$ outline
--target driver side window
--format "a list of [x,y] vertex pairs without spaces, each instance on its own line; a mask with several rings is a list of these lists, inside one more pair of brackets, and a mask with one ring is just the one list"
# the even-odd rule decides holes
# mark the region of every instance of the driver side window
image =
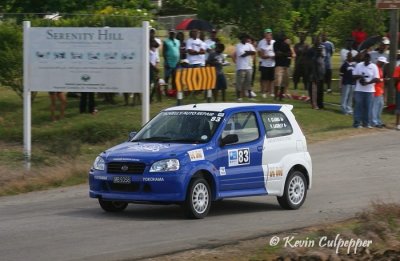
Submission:
[[260,136],[255,114],[251,112],[243,112],[237,113],[232,115],[227,122],[223,131],[221,139],[230,134],[235,134],[238,136],[238,140],[235,144],[243,143],[253,141],[259,138]]

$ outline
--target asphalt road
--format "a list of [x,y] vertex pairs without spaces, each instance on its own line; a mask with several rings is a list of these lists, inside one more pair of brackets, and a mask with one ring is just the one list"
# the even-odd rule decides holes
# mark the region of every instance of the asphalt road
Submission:
[[[309,146],[314,166],[314,184],[303,207],[296,211],[281,210],[274,197],[255,197],[225,200],[213,205],[208,217],[202,220],[188,220],[184,219],[178,206],[132,205],[123,213],[112,214],[103,212],[99,207],[96,200],[88,198],[87,185],[0,198],[0,259],[4,261],[9,260],[41,260],[105,260],[138,259],[192,248],[214,246],[242,239],[277,233],[281,231],[345,219],[366,208],[373,201],[399,202],[400,196],[399,182],[400,172],[400,132],[389,130],[366,136],[320,143]],[[367,132],[371,130],[361,130]]]

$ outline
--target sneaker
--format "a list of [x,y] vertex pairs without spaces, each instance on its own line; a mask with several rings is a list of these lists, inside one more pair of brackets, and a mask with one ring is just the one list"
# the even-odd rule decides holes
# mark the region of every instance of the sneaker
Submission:
[[237,98],[237,102],[242,102],[242,98]]
[[370,129],[374,128],[370,125],[367,125],[366,128]]
[[275,97],[275,95],[271,93],[270,95],[271,97]]
[[396,129],[400,131],[400,125],[397,125]]
[[250,94],[251,97],[249,98],[253,98],[258,96],[257,95],[255,92],[251,91]]
[[360,125],[357,126],[354,126],[354,128],[361,129],[364,127]]
[[267,94],[263,93],[262,96],[262,98],[265,98],[263,99],[267,98]]
[[327,93],[331,93],[332,91],[332,89],[327,89]]

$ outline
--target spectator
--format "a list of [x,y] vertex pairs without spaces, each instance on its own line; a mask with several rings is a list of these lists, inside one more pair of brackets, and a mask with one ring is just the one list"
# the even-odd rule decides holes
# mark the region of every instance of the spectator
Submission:
[[361,25],[358,25],[357,28],[352,31],[352,37],[354,40],[354,49],[358,49],[359,45],[364,41],[366,40],[368,36],[367,34],[363,29]]
[[176,89],[175,86],[175,73],[176,69],[179,64],[180,60],[180,41],[175,38],[175,34],[176,34],[174,29],[170,29],[169,32],[169,37],[164,40],[163,45],[164,70],[164,79],[166,84],[166,88],[168,88],[168,84],[170,76],[171,77],[172,87],[172,89]]
[[218,92],[221,91],[222,95],[222,101],[226,101],[225,93],[227,88],[227,84],[225,76],[223,71],[223,67],[225,64],[225,58],[222,52],[226,49],[225,48],[224,44],[220,43],[216,43],[215,52],[210,53],[206,63],[212,66],[215,66],[216,70],[216,85],[213,91],[214,96],[214,100],[217,101],[218,99]]
[[393,77],[395,81],[396,87],[396,106],[395,110],[396,118],[396,127],[395,127],[399,132],[400,130],[400,67],[398,64],[398,67],[397,65],[393,74]]
[[235,50],[234,60],[236,64],[236,89],[237,99],[240,103],[245,95],[245,91],[249,92],[248,93],[248,97],[252,97],[251,94],[251,85],[252,69],[253,71],[252,64],[252,55],[255,55],[256,51],[252,44],[248,43],[250,37],[246,34],[241,34],[239,38],[240,38],[240,43],[237,44]]
[[324,47],[321,43],[320,36],[314,37],[312,46],[307,53],[307,66],[306,66],[309,77],[308,88],[309,95],[311,100],[311,104],[313,109],[324,109],[323,96],[324,92],[323,87],[323,82],[325,78],[325,61],[324,59],[325,55],[325,51]]
[[300,42],[295,44],[294,47],[294,51],[296,55],[293,75],[294,89],[296,90],[301,77],[304,83],[304,87],[305,91],[307,89],[308,81],[308,76],[306,72],[306,61],[307,57],[306,57],[309,47],[310,49],[309,44],[305,43],[306,37],[306,33],[304,32],[300,32],[299,34],[299,38]]
[[279,98],[280,102],[282,100],[288,86],[289,80],[289,68],[292,55],[292,51],[289,44],[286,42],[287,38],[284,34],[281,34],[274,44],[273,47],[275,54],[275,72],[274,79],[275,91],[274,89],[275,95],[275,100]]
[[186,60],[187,56],[186,51],[186,44],[185,37],[183,32],[178,32],[176,36],[176,39],[180,41],[180,63],[182,64],[183,61]]
[[150,38],[149,60],[150,64],[150,86],[153,85],[153,87],[151,93],[150,100],[151,102],[153,96],[156,91],[159,92],[158,85],[159,62],[158,52],[157,49],[159,48],[159,44],[158,43],[154,38]]
[[205,50],[204,48],[203,41],[198,38],[199,31],[195,29],[190,31],[190,37],[187,41],[186,44],[186,48],[188,63],[190,67],[199,67],[203,65],[204,63],[204,59],[201,55],[205,54]]
[[340,75],[342,80],[341,107],[343,114],[348,115],[352,115],[353,113],[352,102],[353,104],[353,94],[355,86],[355,81],[353,78],[353,71],[355,67],[356,63],[353,60],[353,56],[351,51],[350,51],[348,52],[347,53],[347,58],[340,68]]
[[87,112],[93,114],[91,115],[95,115],[97,112],[97,110],[95,108],[95,102],[94,93],[92,92],[82,92],[80,96],[80,113],[85,113]]
[[218,38],[217,37],[217,30],[213,29],[212,29],[210,33],[210,37],[206,40],[205,39],[206,48],[207,46],[206,51],[208,54],[214,51],[216,47],[216,44],[220,42]]
[[358,52],[357,50],[353,49],[353,45],[354,41],[353,38],[350,38],[346,39],[346,45],[342,50],[341,48],[340,55],[340,60],[341,64],[345,63],[346,59],[347,61],[347,55],[349,51],[350,53],[351,51],[353,60],[357,56]]
[[274,79],[275,63],[275,54],[273,46],[276,40],[273,40],[272,31],[271,29],[264,29],[264,38],[258,43],[257,48],[258,55],[261,59],[260,64],[260,69],[261,75],[260,80],[261,94],[263,98],[266,98],[268,92],[272,96],[274,95],[272,91],[273,83]]
[[326,33],[323,33],[321,37],[322,42],[321,43],[325,48],[325,55],[324,59],[325,65],[325,77],[324,81],[327,86],[327,92],[330,93],[332,92],[331,86],[332,78],[332,68],[331,59],[335,50],[332,42],[328,41],[328,37]]
[[[61,119],[60,120],[64,118],[64,116],[66,105],[66,98],[63,92],[49,92],[50,99],[51,103],[50,108],[51,115],[51,119],[52,121],[56,121],[57,119]],[[56,102],[57,98],[59,101],[59,110],[60,114],[59,117],[56,117],[55,114],[56,107]]]
[[390,41],[387,37],[383,37],[381,42],[376,50],[370,52],[371,60],[371,62],[377,64],[379,56],[380,57],[384,57],[387,59],[389,59],[389,52],[388,50],[390,45]]
[[354,118],[353,128],[360,128],[364,127],[368,128],[372,128],[370,120],[371,109],[372,99],[375,92],[375,83],[379,81],[379,74],[377,66],[373,63],[371,63],[370,56],[367,52],[363,57],[364,61],[357,64],[355,68],[353,73],[353,77],[356,81],[356,86],[354,94],[355,99]]
[[205,32],[203,31],[201,31],[199,35],[199,39],[201,40],[201,49],[204,50],[204,54],[200,54],[199,57],[201,60],[201,66],[205,66],[208,55],[207,50],[208,52],[208,47],[206,43],[205,42]]
[[378,60],[377,64],[379,75],[379,79],[375,84],[375,91],[374,96],[372,102],[371,116],[372,126],[379,128],[381,128],[385,126],[382,122],[381,117],[384,105],[384,96],[383,98],[384,90],[384,81],[383,68],[388,62],[386,58],[382,56],[378,58]]

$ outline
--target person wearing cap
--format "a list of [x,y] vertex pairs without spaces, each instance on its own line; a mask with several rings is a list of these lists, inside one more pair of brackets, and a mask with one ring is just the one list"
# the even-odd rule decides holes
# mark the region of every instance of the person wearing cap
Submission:
[[370,52],[371,60],[373,63],[377,64],[378,58],[381,57],[385,57],[387,60],[389,57],[389,52],[388,50],[390,45],[390,41],[387,37],[383,37],[382,40],[376,50]]
[[170,29],[169,32],[169,37],[165,39],[164,38],[163,45],[163,49],[162,49],[164,61],[164,79],[166,84],[168,84],[170,76],[172,78],[171,83],[172,81],[172,89],[175,89],[175,82],[174,78],[176,69],[179,64],[180,60],[180,41],[174,37],[177,35],[174,29]]
[[383,68],[388,62],[386,58],[382,56],[378,58],[377,64],[379,75],[379,79],[380,80],[375,83],[375,91],[374,96],[372,100],[371,118],[372,126],[374,127],[381,128],[385,126],[382,122],[381,117],[384,105],[384,96],[383,98],[384,90],[384,81]]
[[275,63],[275,54],[273,46],[275,42],[273,39],[272,30],[268,28],[264,30],[264,39],[260,40],[257,46],[257,52],[260,59],[260,69],[261,74],[260,79],[261,94],[263,98],[266,98],[268,92],[272,96],[274,95],[272,90],[273,86],[274,77]]
[[252,66],[252,55],[256,55],[256,51],[252,44],[249,43],[250,36],[246,34],[239,35],[240,41],[235,48],[234,59],[233,59],[236,64],[236,91],[237,101],[241,102],[247,90],[248,93],[248,97],[252,97],[251,94],[251,80],[253,67]]
[[[210,35],[208,39],[204,41],[207,47],[207,53],[213,52],[216,47],[216,43],[220,42],[219,41],[219,39],[217,37],[217,31],[216,29],[212,29],[210,33]],[[209,56],[205,57],[208,58],[208,57]]]
[[377,65],[371,62],[370,56],[367,52],[364,56],[364,61],[357,64],[353,72],[353,77],[356,81],[356,87],[354,93],[355,107],[353,116],[354,120],[353,125],[354,128],[372,128],[370,117],[372,100],[375,92],[375,83],[380,81],[379,78],[380,78],[378,69]]

